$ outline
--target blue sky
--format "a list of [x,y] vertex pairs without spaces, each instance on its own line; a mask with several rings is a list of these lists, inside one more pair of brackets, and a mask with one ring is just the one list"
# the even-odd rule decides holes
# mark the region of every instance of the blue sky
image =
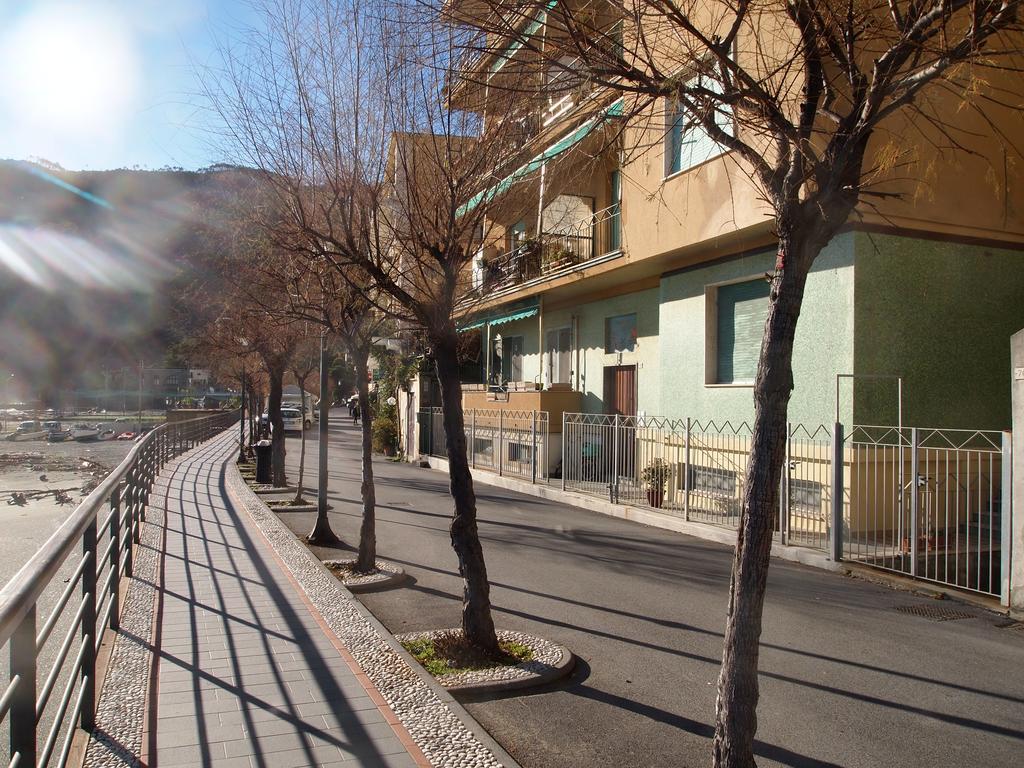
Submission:
[[0,0],[0,154],[0,158],[26,159],[43,158],[73,170],[130,167],[159,168],[165,166],[197,168],[219,161],[207,128],[196,70],[219,63],[218,47],[242,29],[259,23],[250,0]]

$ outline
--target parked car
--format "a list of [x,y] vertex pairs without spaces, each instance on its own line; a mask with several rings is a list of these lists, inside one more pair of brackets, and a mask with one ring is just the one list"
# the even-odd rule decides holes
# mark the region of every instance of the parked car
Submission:
[[301,432],[304,428],[308,428],[310,424],[308,420],[304,419],[302,412],[299,408],[289,408],[281,408],[281,414],[285,432]]

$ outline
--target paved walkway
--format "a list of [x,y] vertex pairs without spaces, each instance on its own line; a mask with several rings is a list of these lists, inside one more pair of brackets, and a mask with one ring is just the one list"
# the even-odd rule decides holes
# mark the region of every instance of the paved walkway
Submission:
[[[171,464],[155,490],[122,627],[100,703],[100,734],[90,748],[85,765],[207,766],[211,768],[289,768],[296,766],[380,766],[406,768],[431,765],[380,693],[335,634],[242,505],[232,504],[225,475],[235,452],[233,441],[219,437]],[[149,646],[149,686],[139,686],[138,651]],[[152,642],[143,641],[148,625]],[[146,718],[136,716],[141,703]]]

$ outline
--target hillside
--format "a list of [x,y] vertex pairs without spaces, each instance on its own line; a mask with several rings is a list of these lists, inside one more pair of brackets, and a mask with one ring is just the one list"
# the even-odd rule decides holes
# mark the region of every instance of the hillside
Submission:
[[0,377],[15,373],[16,390],[55,403],[58,391],[87,386],[104,369],[116,369],[143,360],[160,364],[173,350],[175,344],[203,321],[201,307],[184,307],[189,283],[217,256],[234,190],[245,173],[226,167],[197,172],[175,170],[141,171],[68,172],[35,164],[1,161],[0,166]]

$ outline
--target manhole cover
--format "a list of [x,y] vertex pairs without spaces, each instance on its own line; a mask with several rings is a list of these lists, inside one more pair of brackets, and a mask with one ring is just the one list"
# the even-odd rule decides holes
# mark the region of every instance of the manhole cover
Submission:
[[909,605],[905,606],[897,606],[896,610],[900,612],[925,618],[936,621],[943,621],[975,618],[977,614],[963,610],[941,606],[925,605]]

